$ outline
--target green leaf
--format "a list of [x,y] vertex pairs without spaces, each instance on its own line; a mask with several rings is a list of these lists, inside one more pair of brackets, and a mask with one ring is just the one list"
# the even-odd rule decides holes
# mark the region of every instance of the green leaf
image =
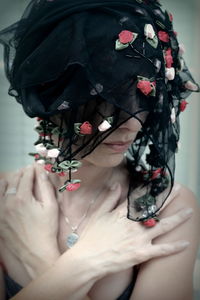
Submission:
[[82,163],[78,161],[74,161],[76,160],[72,161],[65,161],[61,162],[58,166],[63,169],[65,170],[74,169],[81,167]]
[[128,47],[129,45],[129,43],[125,44],[123,44],[118,40],[120,39],[116,40],[115,49],[116,50],[122,50]]
[[151,39],[147,37],[146,40],[152,47],[156,49],[158,45],[158,37],[155,35],[153,39]]

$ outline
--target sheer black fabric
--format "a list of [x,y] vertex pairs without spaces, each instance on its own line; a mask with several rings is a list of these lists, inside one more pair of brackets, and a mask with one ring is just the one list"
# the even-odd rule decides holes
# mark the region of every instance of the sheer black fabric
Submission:
[[[56,173],[69,172],[69,178],[62,190],[69,184],[80,184],[77,180],[73,181],[72,171],[81,165],[77,162],[90,153],[110,134],[130,118],[134,117],[143,125],[127,154],[130,179],[128,218],[138,221],[154,217],[170,192],[174,179],[175,153],[177,152],[179,136],[179,113],[185,109],[185,99],[191,92],[199,90],[183,60],[176,34],[173,28],[172,15],[162,9],[159,1],[125,0],[121,1],[107,0],[86,0],[39,0],[30,2],[20,21],[0,32],[0,41],[5,47],[5,69],[10,85],[9,94],[15,97],[29,116],[41,118],[37,127],[40,137],[36,144],[41,144],[50,149],[56,148],[51,137],[56,131],[59,137],[57,146],[60,155],[52,160],[42,157],[46,164],[52,166],[50,170]],[[98,126],[106,122],[107,127],[102,129]],[[40,154],[36,159],[42,159]],[[82,125],[84,129],[81,135]]]

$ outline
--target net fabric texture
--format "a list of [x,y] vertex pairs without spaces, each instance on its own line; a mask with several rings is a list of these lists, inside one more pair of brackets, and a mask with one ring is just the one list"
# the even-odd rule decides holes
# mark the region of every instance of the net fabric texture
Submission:
[[[73,173],[81,164],[81,159],[92,152],[102,141],[128,119],[134,117],[143,125],[127,154],[130,177],[130,185],[128,197],[128,217],[135,221],[145,220],[156,215],[169,194],[174,182],[175,154],[178,148],[179,132],[179,114],[185,109],[186,103],[185,99],[193,92],[198,92],[199,88],[192,77],[184,61],[173,25],[173,16],[164,10],[158,1],[126,0],[122,1],[106,0],[99,1],[93,0],[41,0],[30,2],[20,21],[0,32],[0,41],[4,46],[5,71],[10,84],[9,94],[19,102],[28,116],[40,118],[36,130],[40,133],[36,145],[44,146],[47,151],[57,149],[57,155],[48,158],[46,153],[35,154],[36,159],[44,161],[49,171],[64,175],[68,174],[69,178],[61,191],[74,186],[79,187],[80,183]],[[56,146],[52,138],[56,133],[58,137]]]

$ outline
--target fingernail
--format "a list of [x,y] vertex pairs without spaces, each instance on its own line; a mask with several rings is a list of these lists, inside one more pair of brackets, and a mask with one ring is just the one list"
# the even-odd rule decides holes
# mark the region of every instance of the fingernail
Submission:
[[185,240],[181,241],[180,240],[179,245],[184,248],[185,248],[189,246],[190,244],[190,242]]
[[114,183],[110,188],[111,191],[113,191],[117,189],[118,185],[118,183]]

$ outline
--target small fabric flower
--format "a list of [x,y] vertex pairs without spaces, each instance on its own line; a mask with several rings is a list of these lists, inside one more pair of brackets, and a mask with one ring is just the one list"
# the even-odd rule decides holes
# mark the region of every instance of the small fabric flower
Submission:
[[171,122],[174,123],[176,122],[176,115],[175,108],[172,108],[171,115]]
[[150,24],[146,24],[144,28],[144,34],[147,38],[152,39],[154,38],[156,34],[155,33],[153,26]]
[[140,89],[141,92],[147,96],[155,96],[156,87],[156,83],[155,82],[151,82],[151,81],[147,79],[148,80],[144,79],[139,79],[137,84],[137,88]]
[[154,218],[150,218],[152,219],[149,219],[145,221],[143,221],[143,225],[147,227],[152,227],[156,225],[156,220]]
[[172,66],[171,68],[166,68],[165,71],[165,75],[168,80],[174,80],[175,76],[175,70]]
[[119,33],[118,38],[116,41],[115,48],[117,50],[122,50],[128,47],[130,43],[131,45],[135,40],[137,38],[138,34],[127,30],[124,30]]
[[78,189],[79,187],[80,189],[80,186],[81,180],[77,179],[76,179],[69,181],[69,180],[65,182],[65,184],[60,188],[59,189],[60,192],[63,192],[67,190],[68,191],[74,191]]
[[43,165],[45,162],[45,160],[41,159],[40,159],[36,161],[37,163]]
[[119,35],[119,39],[120,43],[124,44],[131,43],[134,37],[134,33],[130,31],[126,30],[123,30]]
[[169,49],[165,51],[165,58],[166,66],[167,68],[171,68],[173,63],[173,58],[171,53],[172,51],[169,47]]
[[158,34],[159,39],[163,42],[168,43],[169,41],[169,36],[167,32],[163,31],[159,31]]
[[52,149],[48,150],[47,155],[47,157],[52,158],[57,158],[60,152],[57,148]]
[[82,166],[82,163],[76,160],[71,160],[73,161],[67,160],[65,161],[64,161],[60,163],[59,163],[58,167],[66,171],[70,170],[69,169],[73,170],[77,170],[78,168]]
[[183,112],[186,108],[188,104],[189,103],[185,100],[182,100],[180,103],[180,111]]
[[52,169],[53,165],[51,164],[46,164],[44,167],[45,170],[49,172],[52,172]]
[[199,90],[198,86],[191,81],[187,81],[185,84],[185,88],[192,91],[198,91]]
[[75,123],[74,125],[74,129],[75,133],[82,136],[84,135],[88,135],[92,134],[92,125],[87,121],[83,122],[85,123]]
[[92,125],[87,121],[83,123],[80,127],[80,134],[87,135],[93,134],[92,133]]
[[101,132],[103,132],[111,128],[112,126],[113,121],[113,117],[109,117],[107,118],[98,126],[98,130]]
[[35,154],[34,157],[37,161],[40,157],[40,155],[39,154]]
[[46,156],[48,151],[45,146],[41,143],[36,145],[35,144],[35,148],[38,153],[39,155],[40,153],[40,155],[45,157]]
[[155,170],[152,172],[152,176],[151,179],[153,180],[159,177],[162,173],[162,168],[158,168],[160,169]]
[[80,183],[70,183],[66,186],[66,190],[69,191],[74,191],[80,188]]
[[150,24],[146,24],[144,28],[144,35],[146,36],[146,40],[152,47],[156,49],[158,45],[158,38],[156,34],[155,33],[153,26]]

